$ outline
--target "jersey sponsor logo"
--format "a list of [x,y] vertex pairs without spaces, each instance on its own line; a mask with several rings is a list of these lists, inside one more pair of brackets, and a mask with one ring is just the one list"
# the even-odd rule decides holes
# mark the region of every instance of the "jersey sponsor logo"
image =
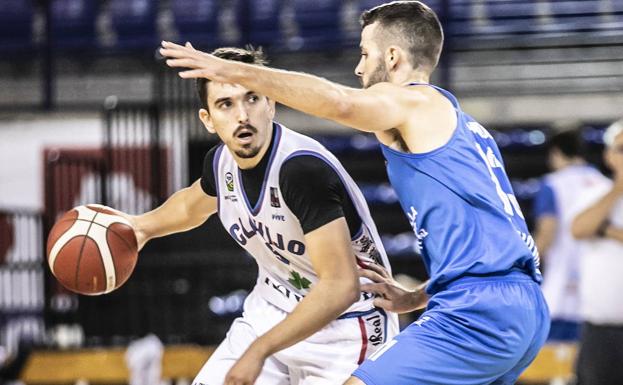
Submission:
[[278,191],[276,187],[270,187],[270,200],[271,206],[277,208],[281,207],[279,197]]
[[277,221],[281,221],[285,222],[285,217],[284,215],[272,214],[272,219]]
[[366,327],[368,331],[368,340],[372,346],[376,346],[380,345],[385,342],[385,329],[386,317],[385,317],[378,313],[373,314],[365,318]]
[[225,181],[226,187],[228,191],[233,192],[234,190],[234,181],[233,176],[231,172],[227,172],[224,179]]
[[237,202],[238,200],[237,196],[235,195],[227,195],[223,198],[226,200],[230,200],[232,202]]
[[248,225],[244,224],[241,218],[238,218],[238,222],[233,224],[229,228],[229,234],[243,247],[247,244],[248,240],[259,234],[265,246],[273,253],[278,260],[288,265],[291,263],[282,253],[286,251],[291,254],[299,256],[304,255],[305,251],[305,243],[294,239],[288,240],[280,233],[273,231],[264,223],[248,217]]
[[299,273],[295,271],[291,271],[291,275],[288,281],[293,286],[299,290],[305,289],[309,289],[311,284],[311,280],[310,282],[306,277],[301,276],[300,273]]
[[416,237],[416,241],[415,248],[417,253],[421,255],[423,248],[423,243],[424,239],[428,236],[427,230],[423,229],[419,229],[417,225],[416,220],[418,212],[412,205],[409,210],[411,211],[406,213],[410,224]]
[[423,323],[427,322],[427,321],[431,320],[431,317],[429,316],[422,316],[421,318],[414,322],[414,324],[421,327]]
[[304,296],[295,293],[287,287],[272,280],[267,276],[266,276],[263,282],[268,286],[278,292],[283,296],[289,299],[295,299],[298,303]]

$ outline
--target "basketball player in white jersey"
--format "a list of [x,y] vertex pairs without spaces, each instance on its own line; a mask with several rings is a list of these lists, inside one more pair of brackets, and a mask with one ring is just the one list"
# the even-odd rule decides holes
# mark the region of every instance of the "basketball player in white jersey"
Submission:
[[[360,283],[370,282],[358,276],[358,265],[379,264],[389,269],[386,255],[362,194],[337,159],[315,140],[292,131],[274,121],[275,103],[256,91],[234,84],[203,80],[196,83],[203,108],[199,112],[199,117],[209,132],[217,134],[223,142],[206,154],[202,178],[189,187],[176,193],[156,210],[131,218],[141,247],[149,239],[198,227],[212,214],[217,213],[226,230],[257,261],[259,273],[256,285],[245,301],[243,316],[235,320],[227,336],[198,374],[193,385],[247,384],[275,385],[298,384],[313,385],[343,383],[361,362],[397,332],[397,318],[373,306],[372,295],[360,291]],[[215,56],[258,65],[263,63],[260,52],[229,48],[214,51]]]

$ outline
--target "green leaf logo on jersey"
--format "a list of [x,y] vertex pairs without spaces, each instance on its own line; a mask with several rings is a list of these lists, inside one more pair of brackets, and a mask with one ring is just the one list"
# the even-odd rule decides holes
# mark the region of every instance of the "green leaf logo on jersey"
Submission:
[[300,290],[303,289],[309,289],[310,287],[311,281],[310,281],[306,278],[301,276],[298,272],[294,271],[291,271],[291,278],[287,281],[290,283],[296,288]]

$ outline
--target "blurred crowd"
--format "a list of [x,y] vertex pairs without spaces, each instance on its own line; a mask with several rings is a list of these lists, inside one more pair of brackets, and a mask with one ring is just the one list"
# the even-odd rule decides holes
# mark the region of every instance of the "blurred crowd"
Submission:
[[622,383],[623,379],[623,318],[623,282],[620,278],[623,266],[623,120],[619,120],[608,127],[604,135],[603,163],[612,177],[605,175],[585,160],[585,153],[580,131],[572,125],[566,124],[548,140],[548,161],[551,172],[543,177],[540,190],[534,202],[534,215],[536,219],[534,234],[541,256],[544,277],[543,290],[549,306],[552,319],[549,341],[570,341],[579,340],[579,353],[576,364],[577,384],[590,385]]

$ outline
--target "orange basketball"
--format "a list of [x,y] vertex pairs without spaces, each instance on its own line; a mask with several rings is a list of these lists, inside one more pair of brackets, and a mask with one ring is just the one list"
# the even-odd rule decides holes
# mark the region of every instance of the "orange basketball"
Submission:
[[120,287],[130,276],[136,264],[138,256],[137,240],[130,222],[107,207],[99,205],[82,205],[74,208],[63,215],[55,224],[51,230],[47,242],[47,255],[48,263],[53,274],[64,287],[76,293],[88,295],[96,295],[108,293]]

